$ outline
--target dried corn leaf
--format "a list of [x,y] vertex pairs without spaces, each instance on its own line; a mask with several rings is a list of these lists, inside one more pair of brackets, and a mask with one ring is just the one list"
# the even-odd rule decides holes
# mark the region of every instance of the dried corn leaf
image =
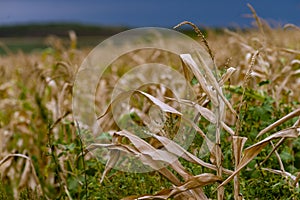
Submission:
[[[2,165],[14,157],[20,157],[25,159],[26,161],[25,167],[21,176],[21,181],[20,179],[19,187],[20,189],[23,188],[28,181],[29,174],[30,175],[32,176],[29,178],[32,178],[34,182],[34,183],[30,185],[36,187],[38,193],[41,194],[42,194],[41,186],[34,167],[30,157],[27,156],[22,154],[10,154],[6,156],[0,161],[0,166]],[[31,171],[31,175],[30,173]],[[33,187],[32,189],[34,189]]]
[[209,200],[205,194],[202,188],[200,187],[197,188],[183,192],[178,194],[174,196],[174,200],[183,200],[181,199],[194,200],[200,199],[203,200]]
[[126,130],[121,130],[123,131],[116,132],[115,134],[128,138],[130,141],[138,151],[145,155],[151,156],[150,157],[154,160],[163,161],[169,164],[173,163],[177,158],[175,155],[168,152],[160,149],[156,149],[148,143],[142,139],[137,136]]
[[225,131],[226,131],[232,135],[232,137],[235,133],[225,122],[221,121],[221,124]]
[[[239,165],[241,157],[242,157],[242,151],[245,143],[247,139],[246,137],[234,136],[233,137],[232,146],[234,158],[235,164],[235,170],[236,170],[238,165]],[[240,186],[239,179],[238,173],[234,178],[234,197],[235,199],[239,199]]]
[[146,155],[142,154],[138,151],[132,147],[127,145],[121,144],[103,144],[93,143],[95,144],[91,144],[86,148],[90,151],[91,151],[97,148],[105,148],[111,151],[117,151],[127,154],[125,155],[130,155],[141,160],[144,164],[149,166],[153,169],[158,171],[159,172],[168,179],[174,184],[176,185],[180,185],[181,183],[177,177],[171,172],[166,168],[164,167],[165,163],[162,161],[153,160],[151,156]]
[[[210,110],[200,105],[188,100],[184,100],[182,99],[180,100],[173,98],[166,97],[166,99],[167,99],[178,102],[179,103],[186,104],[190,106],[194,106],[202,116],[210,122],[214,124],[216,123],[216,121],[215,114]],[[206,137],[202,130],[194,123],[189,120],[183,118],[183,120],[185,120],[192,125],[195,130],[200,133],[203,138],[207,138]],[[226,131],[232,135],[236,134],[235,133],[225,122],[221,121],[221,125],[224,129]]]
[[222,184],[217,187],[219,187],[223,186],[233,179],[235,175],[239,173],[239,171],[243,168],[261,152],[262,150],[271,140],[281,138],[297,138],[299,135],[300,129],[294,128],[289,128],[275,133],[261,141],[249,147],[244,151],[244,155],[241,160],[239,164],[233,174],[230,175]]
[[293,65],[300,65],[300,60],[299,59],[295,59],[291,61],[290,64]]
[[[216,165],[217,163],[217,159],[220,159],[219,163],[220,161],[221,163],[224,159],[224,155],[222,154],[220,146],[216,144],[215,143],[212,149],[210,149],[210,160],[212,164]],[[220,154],[219,158],[217,158],[217,152],[220,152]]]
[[193,59],[192,58],[190,54],[181,54],[180,56],[184,64],[192,71],[196,78],[199,82],[201,86],[204,91],[208,96],[209,98],[215,106],[218,106],[218,102],[216,94],[213,91],[211,87],[210,88],[205,78],[199,69],[197,65]]
[[109,153],[109,158],[107,162],[106,163],[105,169],[104,170],[102,174],[102,176],[100,180],[100,183],[102,183],[105,177],[109,172],[116,164],[120,157],[120,151],[116,150],[111,150]]
[[[237,115],[235,111],[224,95],[223,96],[222,90],[216,79],[212,73],[210,69],[206,64],[200,55],[197,54],[200,61],[204,70],[207,80],[205,79],[204,75],[201,72],[195,61],[193,59],[190,54],[181,54],[180,56],[184,63],[188,66],[189,66],[192,71],[199,82],[202,88],[209,97],[212,102],[215,106],[219,106],[219,101],[218,101],[216,93],[212,90],[212,87],[216,90],[218,94],[233,114]],[[207,81],[208,79],[209,83],[210,81],[211,86],[208,85]]]
[[[181,176],[186,180],[190,177],[192,176],[189,172],[185,170],[185,169],[178,160],[178,157],[177,157],[170,153],[166,151],[154,148],[143,140],[138,137],[137,137],[129,132],[126,133],[128,139],[132,142],[140,153],[139,157],[143,163],[148,165],[152,167],[152,168],[161,172],[160,169],[165,168],[168,164],[172,168]],[[175,180],[173,175],[164,173],[163,175],[166,176],[169,180],[173,180],[178,186],[178,182],[176,178]],[[133,140],[138,139],[144,141],[140,143],[145,146],[142,149],[141,146],[137,146],[137,143]]]
[[92,144],[87,147],[90,150],[88,151],[93,150],[97,148],[105,148],[111,151],[117,151],[130,155],[134,156],[140,159],[143,163],[152,167],[153,169],[158,170],[163,167],[162,163],[164,162],[162,160],[158,161],[159,160],[153,160],[152,157],[144,154],[142,154],[137,150],[130,146],[122,144],[100,144],[94,143],[96,144]]
[[[114,166],[115,168],[115,166],[118,161],[120,157],[120,151],[118,150],[113,150],[113,149],[109,151],[109,157],[104,170],[102,176],[100,180],[100,183],[102,183],[105,177]],[[119,138],[114,135],[113,134],[112,144],[118,144]]]
[[288,114],[275,122],[270,125],[258,133],[257,138],[261,136],[267,132],[275,128],[288,120],[300,115],[300,108],[298,109],[297,109]]
[[169,165],[179,174],[184,178],[187,179],[190,175],[187,171],[186,172],[179,161],[178,163],[178,157],[171,153],[167,151],[161,149],[157,149],[152,146],[148,143],[142,139],[131,133],[128,131],[124,130],[116,133],[115,134],[128,138],[140,154],[141,159],[144,164],[147,164],[153,168],[153,169],[158,170],[163,168]]
[[30,174],[30,169],[31,167],[30,160],[26,159],[26,163],[22,173],[20,181],[18,187],[19,190],[24,188],[28,182],[30,177],[29,178]]
[[222,89],[219,84],[215,77],[214,76],[210,68],[207,66],[202,57],[198,52],[197,54],[198,58],[200,61],[205,72],[205,74],[207,78],[210,83],[214,88],[217,92],[219,96],[223,101],[232,113],[236,115],[234,116],[237,116],[237,114],[230,103],[227,99],[223,94]]
[[166,104],[155,97],[149,94],[138,90],[133,90],[135,91],[130,91],[124,92],[115,97],[109,105],[105,112],[100,116],[96,119],[100,119],[101,118],[111,111],[113,105],[117,105],[120,101],[125,99],[131,96],[135,93],[137,93],[141,94],[147,98],[154,104],[160,108],[163,112],[174,113],[172,114],[182,115],[181,113],[172,107]]
[[173,162],[170,166],[172,168],[186,181],[192,177],[193,175],[183,167],[181,163],[177,160]]
[[216,124],[216,118],[214,113],[210,110],[204,107],[199,105],[200,104],[195,104],[195,107],[200,114],[207,120],[211,123]]
[[276,153],[277,158],[279,158],[279,162],[281,166],[281,169],[284,169],[282,162],[276,150],[277,150],[278,147],[283,143],[286,138],[282,138],[276,143],[275,147],[273,143],[271,143],[273,147],[272,151],[267,155],[261,163],[259,163],[259,166],[263,165],[271,156],[275,151]]
[[284,48],[276,48],[280,51],[283,51],[284,52],[293,54],[300,55],[300,51],[292,49]]
[[6,156],[0,161],[0,166],[6,162],[13,157],[21,157],[27,159],[31,160],[30,159],[28,156],[21,154],[10,154]]
[[179,186],[175,187],[171,189],[164,189],[154,195],[145,195],[138,197],[129,198],[125,198],[125,200],[136,199],[140,200],[145,199],[167,199],[172,197],[183,192],[193,189],[205,186],[213,183],[218,182],[222,180],[223,179],[213,174],[208,173],[204,173],[193,177],[189,180],[183,184]]
[[242,152],[244,145],[247,140],[247,138],[246,137],[234,136],[233,137],[233,141],[232,143],[234,159],[235,159],[235,162],[236,168],[240,162],[240,160],[242,156]]
[[[190,69],[186,67],[184,67],[183,68],[183,72],[185,79],[189,82],[191,82],[194,77],[194,75]],[[182,65],[184,66],[184,62],[182,60]]]
[[[181,157],[186,160],[192,163],[194,163],[213,170],[217,170],[215,166],[209,163],[207,163],[203,161],[197,157],[190,153],[182,147],[173,141],[165,137],[164,137],[157,135],[153,135],[153,137],[154,137],[162,143],[167,150],[173,154],[178,155],[176,156]],[[232,172],[232,171],[223,168],[224,173],[229,174],[233,173]]]
[[[278,170],[267,168],[262,168],[262,169],[270,172],[276,174],[284,176],[282,177],[286,177],[290,178],[293,182],[295,182],[297,177],[288,172],[280,170]],[[296,187],[299,187],[299,185],[297,182]]]
[[172,107],[168,105],[151,95],[147,93],[137,90],[136,92],[137,92],[143,95],[148,98],[151,102],[159,107],[162,111],[175,114],[179,115],[183,115],[181,113]]
[[223,86],[225,82],[229,79],[236,70],[235,68],[231,67],[227,69],[225,74],[223,74],[219,82],[219,85],[222,86]]

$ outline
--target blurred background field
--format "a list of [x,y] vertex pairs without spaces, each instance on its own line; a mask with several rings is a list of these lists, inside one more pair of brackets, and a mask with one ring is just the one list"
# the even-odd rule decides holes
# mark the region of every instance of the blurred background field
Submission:
[[1,47],[0,54],[7,54],[8,52],[15,53],[18,51],[21,51],[25,53],[29,53],[33,51],[40,51],[45,49],[50,45],[47,42],[47,38],[52,37],[58,37],[67,42],[69,35],[69,31],[72,30],[76,32],[78,38],[78,48],[85,47],[93,48],[105,39],[111,36],[120,32],[129,29],[124,27],[105,27],[93,25],[72,24],[56,23],[51,23],[49,24],[39,24],[17,25],[8,25],[0,27],[0,41]]

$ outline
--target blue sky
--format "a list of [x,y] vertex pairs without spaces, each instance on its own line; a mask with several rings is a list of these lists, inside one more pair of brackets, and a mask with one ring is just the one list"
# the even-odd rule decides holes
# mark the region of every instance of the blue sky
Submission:
[[251,13],[247,5],[249,2],[256,10],[258,15],[269,21],[275,21],[281,24],[292,23],[300,26],[300,0],[294,0],[205,0],[128,0],[60,0],[0,0],[0,25],[5,24],[9,24],[28,23],[32,22],[36,23],[53,22],[75,22],[104,25],[122,25],[134,27],[156,26],[163,27],[171,27],[185,20],[189,20],[200,26],[220,27],[233,26],[237,25],[241,27],[250,26],[252,20],[244,16]]

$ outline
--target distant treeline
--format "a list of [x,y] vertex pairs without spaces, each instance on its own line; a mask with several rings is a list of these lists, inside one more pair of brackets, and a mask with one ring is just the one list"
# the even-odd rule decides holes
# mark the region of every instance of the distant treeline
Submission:
[[51,23],[49,24],[37,24],[15,25],[10,25],[0,26],[0,37],[43,37],[51,35],[62,36],[68,36],[68,32],[71,30],[75,31],[78,36],[95,36],[93,35],[110,36],[116,34],[129,28],[125,27],[119,27],[101,26],[74,24],[70,23],[66,24],[62,23]]
[[[54,35],[63,37],[68,36],[68,32],[71,30],[75,31],[78,36],[103,36],[107,37],[129,29],[129,27],[115,26],[104,26],[88,25],[73,23],[50,23],[48,24],[35,24],[13,25],[8,25],[0,26],[0,37],[45,37],[50,35]],[[195,32],[190,28],[183,27],[178,29],[179,31],[184,33],[193,37],[196,36]],[[216,33],[222,33],[221,29],[213,28]],[[207,31],[202,30],[205,36]]]

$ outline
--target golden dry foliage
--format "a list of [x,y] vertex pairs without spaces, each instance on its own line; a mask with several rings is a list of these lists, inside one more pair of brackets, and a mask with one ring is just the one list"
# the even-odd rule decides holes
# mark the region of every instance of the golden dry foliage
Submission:
[[[15,54],[1,55],[0,60],[0,108],[1,112],[0,127],[0,173],[3,182],[11,185],[14,190],[14,197],[17,198],[21,191],[25,188],[37,189],[39,194],[45,195],[50,193],[45,185],[52,185],[57,188],[56,172],[49,168],[52,158],[48,154],[52,152],[48,145],[50,138],[65,138],[67,142],[76,138],[75,131],[69,135],[59,135],[59,129],[60,123],[73,120],[71,116],[71,92],[73,80],[78,67],[88,52],[78,50],[66,47],[62,44],[62,40],[54,37],[46,39],[49,44],[49,49],[42,52],[35,52],[28,54],[21,52]],[[63,170],[68,156],[61,156],[59,162],[59,164]],[[55,154],[59,154],[59,150],[55,148]],[[44,179],[42,187],[40,179]],[[37,169],[40,173],[37,177]],[[64,175],[61,173],[62,181]],[[32,157],[35,161],[34,165]]]
[[[241,106],[246,103],[242,99],[248,87],[274,97],[277,106],[279,101],[289,102],[300,101],[300,36],[299,28],[292,25],[274,29],[270,27],[259,18],[250,5],[259,28],[246,31],[236,31],[226,30],[221,35],[208,29],[208,39],[198,32],[208,50],[217,71],[212,72],[198,56],[199,61],[204,65],[200,68],[188,53],[176,58],[182,72],[188,81],[194,77],[197,81],[193,88],[198,97],[195,102],[175,98],[170,91],[162,86],[152,86],[135,91],[136,97],[144,100],[142,106],[133,104],[132,108],[139,117],[139,123],[149,125],[148,113],[151,106],[155,106],[165,113],[167,119],[178,118],[203,138],[210,151],[210,163],[204,161],[175,142],[167,130],[171,128],[164,125],[164,131],[158,130],[154,133],[148,133],[148,139],[141,138],[133,131],[119,130],[110,114],[111,105],[99,119],[112,138],[104,143],[93,143],[85,148],[85,160],[90,159],[89,152],[105,147],[110,153],[100,183],[124,154],[135,156],[140,162],[157,171],[174,185],[156,193],[124,198],[125,199],[167,199],[173,197],[177,199],[208,199],[203,190],[204,185],[218,184],[217,199],[224,199],[224,186],[234,179],[234,197],[239,200],[239,172],[269,144],[273,147],[272,153],[277,154],[277,149],[285,138],[297,138],[299,134],[299,120],[291,127],[278,131],[244,149],[247,138],[239,136],[240,127],[242,119],[238,117]],[[63,188],[67,197],[71,199],[71,195],[67,186],[66,176],[70,173],[66,168],[80,156],[69,154],[62,154],[62,148],[54,147],[53,140],[63,139],[66,143],[76,138],[76,127],[72,126],[71,134],[61,126],[73,121],[71,113],[72,87],[77,68],[89,51],[76,49],[76,34],[70,31],[70,47],[66,47],[60,39],[53,37],[46,39],[52,47],[45,51],[28,54],[21,53],[0,56],[0,107],[1,111],[0,132],[0,168],[1,178],[13,186],[16,199],[21,190],[25,187],[37,189],[41,195],[47,196],[51,193],[46,186],[51,185],[55,188]],[[100,82],[98,89],[103,94],[109,94],[109,89],[114,87],[115,83],[126,69],[117,67],[125,64],[115,62]],[[222,166],[223,158],[220,136],[223,129],[228,132],[231,139],[234,164],[230,170]],[[147,57],[153,60],[160,60],[162,52],[154,51],[123,55],[128,57],[127,67],[133,63],[145,63],[143,53],[152,55]],[[300,115],[299,108],[260,131],[258,138],[285,122]],[[206,132],[197,126],[201,117],[216,126],[215,140],[208,138]],[[180,104],[190,105],[198,115],[193,122],[183,118],[181,112],[178,108]],[[211,172],[194,175],[186,169],[180,161],[180,157],[187,162],[201,166]],[[270,172],[292,178],[294,187],[298,187],[299,176],[289,173],[281,166],[281,170],[265,168]],[[242,85],[243,93],[228,100],[223,91],[233,90]],[[98,105],[109,100],[108,95],[98,95],[95,101]],[[56,170],[51,172],[50,165],[55,162]],[[119,98],[124,98],[129,95],[122,92]],[[188,21],[179,25],[187,24],[197,27]],[[270,83],[259,86],[259,83],[267,81]],[[272,141],[280,139],[275,146]],[[33,156],[36,160],[34,166],[32,160]],[[217,109],[213,111],[210,103]],[[174,130],[178,130],[175,123]],[[222,71],[222,76],[217,76]]]

